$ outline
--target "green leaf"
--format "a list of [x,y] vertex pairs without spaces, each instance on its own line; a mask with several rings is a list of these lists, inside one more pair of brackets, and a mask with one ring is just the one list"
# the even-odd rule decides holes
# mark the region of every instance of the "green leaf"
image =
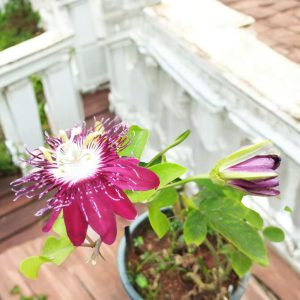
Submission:
[[150,206],[154,207],[159,209],[162,208],[170,206],[174,204],[178,198],[178,196],[177,191],[173,188],[169,188],[161,191],[159,191],[151,198],[151,202],[149,202]]
[[198,196],[199,200],[211,199],[220,198],[228,198],[232,199],[236,201],[241,201],[244,195],[244,193],[238,190],[228,186],[221,186],[212,182],[212,180],[208,178],[198,179],[195,181],[198,185],[200,187],[201,191]]
[[52,228],[56,234],[58,234],[60,236],[67,236],[66,228],[65,225],[63,217],[63,213],[61,212],[58,217],[54,223]]
[[50,262],[50,260],[49,259],[38,256],[32,256],[23,260],[20,265],[19,268],[22,274],[26,277],[30,279],[36,279],[38,275],[39,270],[42,264]]
[[21,294],[21,290],[20,286],[16,285],[10,290],[10,294],[12,295],[16,295]]
[[147,287],[148,285],[148,281],[146,277],[142,274],[138,274],[135,279],[136,284],[141,288],[143,289]]
[[267,253],[263,241],[256,228],[245,222],[245,218],[249,212],[249,209],[242,204],[242,202],[237,199],[229,198],[225,197],[213,198],[207,197],[199,204],[199,209],[207,218],[212,229],[219,233],[239,250],[251,259],[260,264],[266,266],[268,263]]
[[121,156],[125,156],[134,157],[138,159],[140,159],[143,153],[149,137],[149,131],[146,129],[141,128],[138,126],[134,125],[129,128],[128,137],[130,144],[126,148],[119,152],[120,157]]
[[189,213],[187,218],[184,224],[184,239],[187,244],[194,244],[198,246],[205,240],[207,232],[207,220],[205,216],[200,211],[196,210],[191,210]]
[[160,238],[161,238],[169,231],[170,227],[170,223],[167,217],[160,209],[174,204],[176,201],[178,196],[176,190],[172,188],[169,188],[158,192],[148,206],[149,218],[150,223],[153,229],[158,236]]
[[52,236],[48,237],[44,245],[41,256],[50,260],[54,263],[54,264],[59,265],[75,250],[75,248],[67,238],[62,238],[58,239]]
[[[155,165],[151,167],[149,167],[149,171],[150,170],[157,174],[157,175],[160,179],[160,183],[159,187],[165,186],[165,185],[174,180],[182,175],[186,172],[186,168],[180,165],[173,163],[163,163],[161,164]],[[156,190],[151,190],[149,191],[141,191],[137,192],[127,191],[126,193],[132,202],[136,203],[139,202],[144,202],[157,192]]]
[[275,242],[282,242],[284,240],[285,236],[284,232],[279,228],[274,226],[264,227],[263,233],[264,237],[270,241]]
[[259,230],[263,228],[264,221],[263,220],[259,213],[256,212],[256,211],[249,209],[248,213],[246,214],[245,219],[254,227]]
[[214,214],[209,216],[209,222],[213,229],[218,232],[230,242],[243,253],[251,259],[260,264],[264,266],[268,266],[268,259],[266,249],[262,239],[257,231],[253,227],[246,223],[242,220],[236,217],[229,214],[223,213],[219,210],[218,214]]
[[161,157],[169,150],[173,148],[184,141],[190,134],[190,130],[187,130],[181,134],[169,145],[163,150],[158,153],[147,165],[147,166],[151,166],[160,161]]
[[284,208],[284,212],[285,211],[289,213],[292,213],[293,211],[289,206],[285,206]]
[[149,220],[152,227],[155,232],[159,238],[161,238],[169,231],[170,227],[170,223],[166,215],[159,210],[150,206],[149,207]]
[[235,251],[231,254],[232,266],[232,267],[235,272],[239,277],[243,277],[250,269],[252,265],[252,261],[249,258],[239,251]]
[[248,208],[243,205],[239,200],[233,198],[229,198],[220,196],[219,197],[215,196],[212,195],[212,197],[208,197],[203,199],[199,206],[199,210],[204,210],[209,216],[214,217],[221,217],[224,215],[223,214],[236,217],[239,218],[245,218],[248,212]]

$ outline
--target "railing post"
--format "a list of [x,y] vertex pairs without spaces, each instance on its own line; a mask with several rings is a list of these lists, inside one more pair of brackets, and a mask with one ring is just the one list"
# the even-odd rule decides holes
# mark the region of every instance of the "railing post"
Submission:
[[30,149],[34,149],[42,145],[43,145],[43,139],[42,130],[39,117],[36,100],[32,84],[30,80],[27,78],[10,85],[4,90],[3,95],[0,95],[0,116],[3,129],[6,139],[10,141],[15,145],[21,147],[25,144]]
[[96,89],[100,85],[108,81],[106,62],[105,56],[104,43],[100,44],[106,36],[106,31],[101,2],[100,0],[77,0],[63,5],[61,5],[64,14],[68,19],[68,23],[74,33],[74,38],[75,58],[78,68],[78,83],[81,91],[86,92]]
[[46,111],[52,132],[57,134],[60,129],[64,129],[81,123],[84,119],[83,105],[81,97],[74,83],[70,67],[69,56],[66,55],[63,60],[59,63],[41,73],[43,85],[47,103],[46,107]]

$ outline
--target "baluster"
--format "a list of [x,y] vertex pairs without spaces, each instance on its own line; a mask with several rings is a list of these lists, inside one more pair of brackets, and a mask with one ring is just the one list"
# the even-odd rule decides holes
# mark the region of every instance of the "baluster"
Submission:
[[76,124],[80,124],[84,119],[83,107],[81,98],[74,84],[69,62],[67,56],[63,61],[41,73],[47,104],[46,111],[52,131],[57,134],[60,129],[65,129],[75,125]]
[[23,79],[7,87],[4,91],[2,96],[0,96],[0,112],[3,129],[6,139],[12,141],[17,146],[21,146],[25,144],[29,149],[34,149],[42,145],[43,145],[43,138],[39,115],[35,96],[32,84],[29,79]]
[[68,16],[70,26],[75,36],[74,43],[75,41],[75,58],[79,70],[78,77],[78,81],[81,91],[85,92],[88,91],[93,90],[108,80],[104,45],[98,44],[106,35],[106,27],[102,10],[101,1],[97,0],[78,0],[65,4],[66,15]]

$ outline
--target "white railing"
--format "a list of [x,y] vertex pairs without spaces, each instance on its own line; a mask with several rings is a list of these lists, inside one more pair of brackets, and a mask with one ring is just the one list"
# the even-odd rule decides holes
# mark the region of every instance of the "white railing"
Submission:
[[[217,159],[244,145],[262,138],[271,139],[282,153],[283,163],[280,171],[282,199],[249,199],[249,205],[258,208],[269,223],[281,224],[286,230],[286,242],[276,248],[300,271],[300,198],[300,130],[299,123],[300,67],[281,56],[257,40],[249,30],[238,29],[253,22],[251,18],[238,14],[215,1],[184,1],[170,0],[165,4],[146,10],[140,25],[126,35],[115,36],[107,47],[111,84],[110,98],[112,107],[123,119],[152,129],[151,146],[156,151],[187,128],[191,128],[193,133],[190,139],[176,151],[172,153],[174,159],[191,168],[195,172],[207,172],[212,168]],[[284,211],[285,204],[294,210],[292,215]]]
[[30,150],[43,144],[43,136],[35,97],[31,81],[29,79],[31,75],[38,74],[42,79],[46,101],[46,111],[52,132],[57,133],[59,129],[69,127],[76,123],[80,122],[84,119],[82,104],[79,92],[87,92],[95,90],[102,84],[108,81],[108,76],[105,53],[105,46],[108,35],[112,35],[116,32],[127,29],[127,18],[130,17],[132,21],[138,18],[144,6],[148,3],[153,3],[158,1],[150,0],[133,1],[125,0],[108,1],[96,0],[31,0],[34,9],[39,11],[42,18],[42,25],[46,32],[42,35],[0,52],[0,122],[3,128],[7,144],[12,146],[10,150],[16,154],[18,149],[22,150],[24,143]]
[[46,110],[51,129],[56,134],[60,128],[68,128],[74,124],[82,121],[84,117],[81,99],[73,81],[73,77],[70,66],[70,50],[72,46],[73,35],[48,31],[42,35],[0,52],[0,118],[6,140],[12,143],[18,148],[25,144],[30,150],[43,145],[43,135],[40,122],[36,100],[30,76],[37,73],[41,78],[43,83],[46,100]]

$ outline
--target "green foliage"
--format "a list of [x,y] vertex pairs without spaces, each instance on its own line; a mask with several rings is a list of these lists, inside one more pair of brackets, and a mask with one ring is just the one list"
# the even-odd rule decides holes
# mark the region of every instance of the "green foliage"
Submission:
[[148,281],[146,277],[142,274],[138,274],[135,279],[136,284],[141,288],[142,288],[142,289],[147,287],[148,285]]
[[[160,183],[159,188],[164,186],[170,182],[176,179],[182,175],[186,172],[186,168],[184,168],[184,167],[174,163],[170,163],[166,162],[149,167],[149,170],[152,170],[160,179]],[[156,190],[151,190],[149,191],[140,191],[136,192],[128,191],[127,194],[131,201],[135,203],[140,202],[146,202],[148,199],[149,203],[152,199],[151,198],[156,192]]]
[[57,265],[62,264],[65,260],[75,249],[75,248],[70,241],[67,235],[62,215],[60,215],[55,223],[53,227],[54,230],[58,235],[60,237],[50,236],[47,238],[43,247],[41,255],[37,256],[32,256],[27,258],[21,262],[20,266],[20,270],[23,275],[28,278],[32,279],[36,279],[41,266],[45,263],[53,263]]
[[47,300],[48,298],[48,296],[43,294],[39,295],[25,296],[22,291],[20,287],[17,285],[10,290],[10,294],[14,296],[18,295],[19,296],[19,300]]
[[7,148],[6,147],[3,136],[2,138],[0,133],[0,176],[3,175],[7,175],[16,173],[18,170],[18,169],[13,163],[12,158]]
[[202,190],[198,196],[199,210],[207,219],[208,225],[213,231],[219,234],[250,259],[264,266],[268,264],[268,259],[266,249],[263,241],[258,231],[257,227],[261,227],[261,218],[241,202],[241,194],[232,190],[224,189],[222,187],[214,185],[211,181],[202,181]]
[[145,129],[143,129],[138,126],[135,125],[130,127],[128,135],[129,145],[128,147],[127,147],[118,154],[121,156],[125,156],[134,157],[138,159],[140,159],[142,155],[149,138],[149,131]]
[[263,233],[264,237],[269,240],[273,242],[282,242],[284,239],[285,235],[283,231],[279,228],[274,226],[271,226],[264,228]]
[[37,27],[40,21],[40,17],[38,13],[33,10],[30,1],[26,0],[11,0],[6,3],[3,10],[0,13],[0,51],[29,39],[39,34],[42,31]]
[[205,240],[207,232],[207,221],[205,215],[201,212],[197,210],[191,210],[188,215],[186,220],[184,224],[184,237],[185,241],[188,245],[190,244],[194,244],[198,246]]
[[35,279],[38,277],[38,273],[40,268],[42,264],[46,263],[51,262],[51,260],[45,257],[39,256],[32,256],[23,260],[20,265],[20,270],[22,274],[26,277],[30,279]]
[[169,231],[170,227],[170,223],[166,215],[162,212],[161,213],[161,208],[167,207],[173,205],[176,201],[178,197],[177,193],[175,189],[169,188],[158,192],[149,204],[148,209],[149,213],[149,217],[150,223],[153,229],[158,236],[160,238],[161,238]]
[[10,294],[13,295],[17,295],[21,293],[21,288],[17,285],[16,285],[10,290]]
[[137,236],[139,237],[134,238],[133,243],[134,241],[134,247],[138,248],[142,246],[144,243],[143,237],[141,236]]
[[245,215],[245,219],[255,228],[261,230],[263,227],[264,222],[260,214],[253,210],[249,209],[247,214]]
[[284,212],[285,211],[289,213],[292,213],[293,211],[289,206],[285,206],[284,208]]
[[186,139],[187,139],[190,134],[190,130],[187,130],[181,134],[169,145],[163,150],[156,155],[154,157],[148,164],[147,162],[147,167],[150,166],[154,165],[161,162],[165,153],[169,150],[173,148],[181,143]]
[[235,272],[239,277],[243,277],[250,269],[252,265],[252,261],[245,255],[239,251],[233,251],[231,255],[232,265],[232,267]]
[[45,110],[46,99],[45,98],[43,86],[42,81],[40,77],[36,75],[31,76],[31,78],[35,95],[37,101],[39,116],[40,116],[40,120],[42,127],[43,130],[47,130],[49,132],[50,130],[48,121],[47,116]]

